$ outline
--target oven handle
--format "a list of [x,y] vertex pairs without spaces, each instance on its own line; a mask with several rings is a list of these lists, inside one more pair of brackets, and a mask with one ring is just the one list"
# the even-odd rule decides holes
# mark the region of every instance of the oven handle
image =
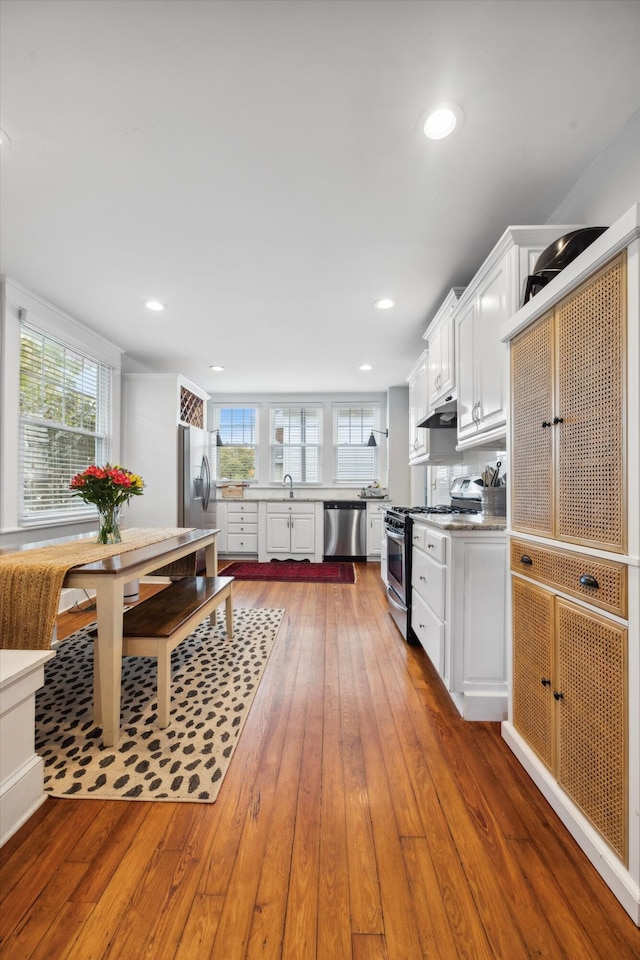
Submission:
[[392,588],[387,584],[387,598],[390,604],[398,610],[398,611],[407,614],[407,608],[399,603],[393,598],[392,593]]
[[404,534],[397,534],[389,529],[385,527],[386,536],[393,540],[399,542],[404,543],[405,539]]

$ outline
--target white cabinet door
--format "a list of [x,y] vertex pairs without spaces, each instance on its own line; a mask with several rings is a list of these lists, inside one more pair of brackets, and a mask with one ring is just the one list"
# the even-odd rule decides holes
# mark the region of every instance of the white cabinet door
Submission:
[[306,515],[292,515],[291,520],[290,541],[291,553],[313,553],[315,548],[315,518],[313,514]]
[[457,368],[456,377],[458,388],[458,440],[465,438],[476,433],[477,429],[476,415],[477,409],[476,387],[475,330],[476,304],[475,300],[470,302],[457,318],[456,323],[456,348]]
[[477,425],[478,431],[488,430],[506,423],[505,394],[505,374],[507,347],[499,341],[501,325],[508,319],[507,306],[507,297],[509,288],[508,263],[506,256],[489,275],[480,287],[478,292],[475,337],[475,347],[476,363],[475,375],[477,407]]
[[290,515],[269,514],[267,517],[267,553],[277,553],[279,552],[290,553],[291,543]]
[[383,538],[383,532],[384,516],[389,505],[386,503],[367,503],[367,524],[366,551],[368,556],[380,556],[382,551],[381,546]]
[[427,414],[428,392],[428,352],[424,351],[421,355],[419,360],[407,378],[409,385],[409,462],[418,461],[425,458],[429,452],[428,441],[428,431],[423,428],[418,428],[417,423],[425,419]]

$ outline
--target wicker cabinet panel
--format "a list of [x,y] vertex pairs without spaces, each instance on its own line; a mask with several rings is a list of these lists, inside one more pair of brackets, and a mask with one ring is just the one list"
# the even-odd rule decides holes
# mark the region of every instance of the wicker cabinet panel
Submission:
[[627,799],[626,761],[627,751],[626,657],[627,631],[567,601],[557,600],[557,619],[558,667],[555,679],[557,686],[557,732],[558,754],[556,777],[563,789],[570,795],[623,861],[627,862]]
[[511,347],[512,417],[511,475],[512,499],[512,525],[514,529],[543,535],[552,533],[552,445],[553,435],[550,426],[553,408],[552,382],[553,348],[553,315],[549,314],[534,327],[515,339]]
[[[547,584],[573,596],[579,597],[593,605],[624,618],[627,618],[627,568],[625,564],[596,558],[563,550],[544,547],[522,540],[512,539],[510,546],[511,569],[536,581]],[[581,584],[580,579],[585,576],[591,577],[597,585]]]
[[516,578],[512,578],[514,665],[513,690],[513,724],[550,770],[553,765],[553,700],[551,694],[554,598],[552,594]]
[[624,488],[625,476],[623,433],[625,332],[626,326],[625,296],[626,282],[624,256],[619,256],[556,308],[557,400],[557,481],[556,536],[561,539],[622,551],[625,544]]

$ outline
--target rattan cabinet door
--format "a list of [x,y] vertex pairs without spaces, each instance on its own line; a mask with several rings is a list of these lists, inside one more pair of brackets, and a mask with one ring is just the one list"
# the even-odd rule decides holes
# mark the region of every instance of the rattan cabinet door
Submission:
[[558,305],[556,311],[557,398],[553,429],[557,445],[556,478],[557,495],[555,532],[558,539],[625,552],[625,471],[623,435],[625,400],[626,261],[624,253],[604,267],[595,277]]
[[512,580],[513,622],[513,721],[516,728],[547,766],[553,769],[553,725],[554,703],[552,695],[553,644],[554,624],[554,595],[514,576]]
[[541,535],[552,535],[553,501],[552,477],[553,359],[553,315],[549,314],[536,325],[515,339],[511,347],[512,412],[511,478],[512,500],[511,520],[513,529]]
[[596,827],[622,860],[627,862],[627,789],[627,630],[570,602],[558,599],[556,614],[557,649],[557,668],[555,680],[557,747],[556,777],[559,783]]

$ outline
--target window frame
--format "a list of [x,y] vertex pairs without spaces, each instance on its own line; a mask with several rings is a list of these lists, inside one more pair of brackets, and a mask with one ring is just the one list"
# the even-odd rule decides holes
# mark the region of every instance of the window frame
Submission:
[[[369,447],[367,441],[372,431],[380,430],[381,404],[375,401],[348,401],[344,402],[333,402],[331,407],[332,425],[332,450],[333,456],[332,465],[333,469],[332,483],[339,486],[361,486],[378,481],[380,466],[379,443],[376,437],[376,447]],[[373,462],[373,476],[355,476],[346,477],[342,475],[339,462],[340,456],[339,449],[353,448],[355,458],[357,449],[366,450],[368,456]],[[353,411],[360,411],[360,443],[348,443],[339,442],[339,411],[348,410]],[[365,420],[364,411],[369,411],[369,417]]]
[[[220,476],[220,458],[219,447],[214,446],[214,457],[213,472],[216,483],[239,482],[255,485],[259,485],[260,437],[260,403],[249,402],[215,403],[212,406],[213,432],[222,439],[222,450],[226,447],[252,448],[254,452],[254,476],[250,478],[229,478]],[[222,411],[249,410],[253,411],[254,417],[253,431],[254,435],[253,443],[232,443],[223,435],[225,427],[221,423],[221,417]]]
[[[102,465],[112,461],[111,450],[112,437],[111,422],[113,387],[112,369],[109,365],[74,346],[24,320],[20,320],[19,386],[18,409],[19,425],[18,468],[18,522],[22,528],[63,521],[69,522],[95,517],[96,509],[57,484],[54,475],[48,480],[49,486],[45,488],[53,498],[57,486],[60,499],[49,507],[39,510],[30,506],[32,498],[28,497],[27,460],[28,456],[26,435],[32,434],[35,440],[38,431],[61,434],[79,441],[88,439],[94,443],[90,457],[81,456],[67,465],[68,481],[74,475],[92,464]],[[44,410],[40,413],[23,410],[23,338],[41,342],[40,371],[34,364],[32,382],[42,381],[42,407],[46,406],[46,384],[57,387],[62,411],[61,420],[48,416]],[[78,360],[83,371],[87,367],[95,367],[96,376],[95,405],[95,430],[67,423],[65,409],[73,403],[70,369]],[[47,364],[53,351],[61,353],[60,364]],[[45,464],[45,469],[54,473],[55,461]],[[47,376],[47,365],[54,374]],[[39,452],[35,446],[36,458]]]
[[[286,474],[292,475],[292,481],[296,486],[309,487],[321,486],[322,478],[323,424],[323,405],[318,402],[312,403],[298,402],[294,400],[285,402],[272,402],[269,406],[269,483],[281,485]],[[280,428],[276,426],[275,418],[277,411],[297,411],[301,417],[300,431],[302,436],[306,426],[301,419],[315,419],[316,440],[312,442],[304,440],[297,442],[278,441],[276,434],[277,429],[287,430],[287,424]],[[295,469],[292,465],[285,471],[283,461],[283,478],[276,477],[276,454],[281,450],[284,455],[287,450],[294,456],[296,450],[300,451],[300,475],[294,476]],[[315,480],[303,479],[302,474],[306,472],[306,457],[304,453],[315,449]],[[289,432],[292,429],[290,417]]]
[[0,349],[0,543],[17,545],[48,538],[51,530],[56,529],[55,537],[84,534],[95,522],[95,513],[83,518],[39,519],[26,526],[20,524],[18,517],[20,494],[18,470],[18,453],[20,444],[19,396],[20,384],[20,323],[23,321],[40,332],[59,340],[71,349],[87,355],[111,367],[112,383],[111,412],[111,454],[114,462],[120,458],[121,375],[122,349],[10,277],[3,277],[1,282]]

